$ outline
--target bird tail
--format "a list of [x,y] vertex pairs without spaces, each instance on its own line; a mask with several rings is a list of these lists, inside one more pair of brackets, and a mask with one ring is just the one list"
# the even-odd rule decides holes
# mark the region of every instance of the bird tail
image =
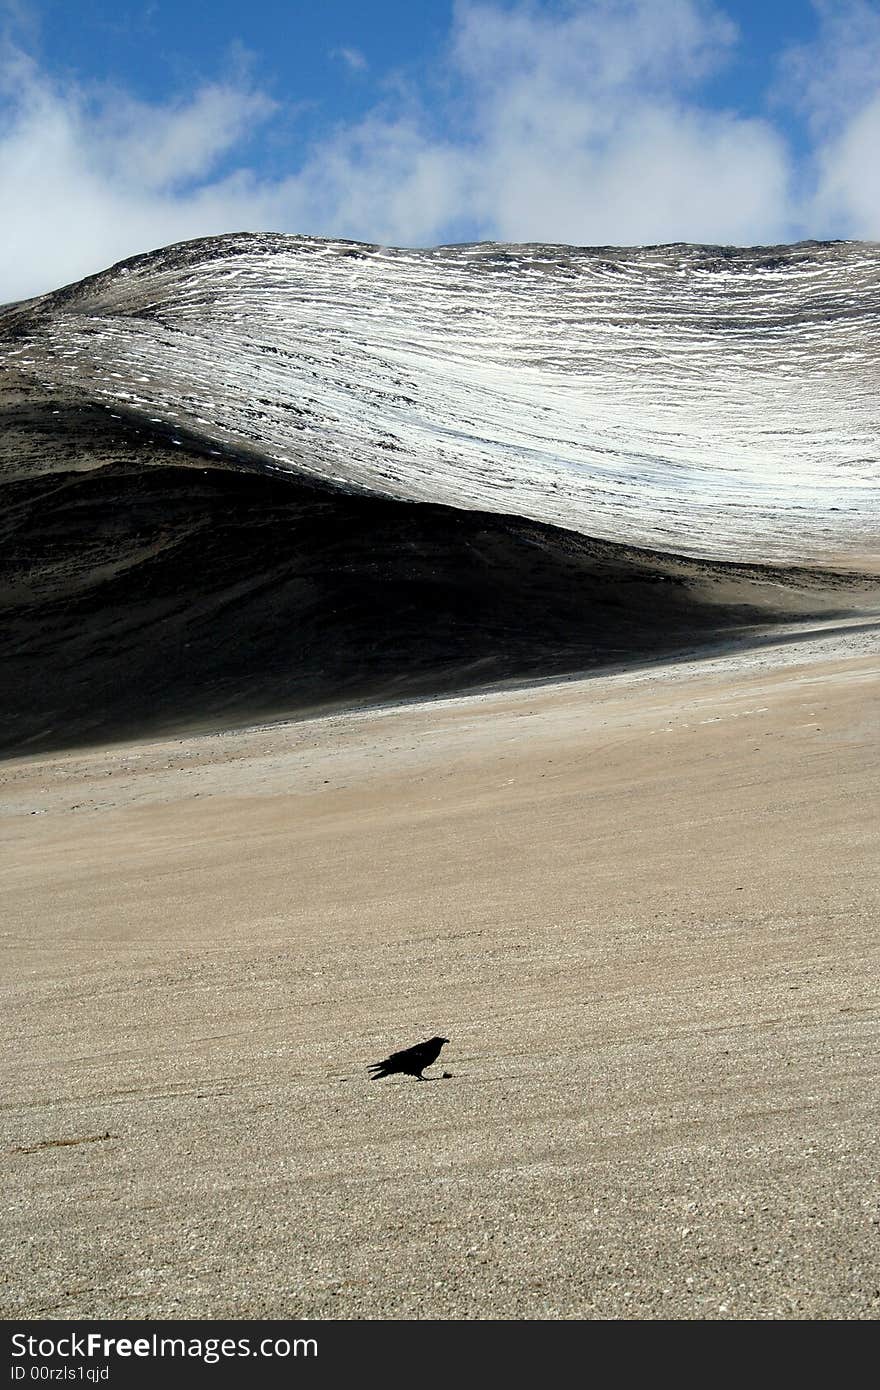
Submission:
[[384,1063],[372,1064],[367,1068],[369,1072],[373,1073],[369,1079],[374,1080],[381,1079],[391,1074],[391,1070],[386,1067]]

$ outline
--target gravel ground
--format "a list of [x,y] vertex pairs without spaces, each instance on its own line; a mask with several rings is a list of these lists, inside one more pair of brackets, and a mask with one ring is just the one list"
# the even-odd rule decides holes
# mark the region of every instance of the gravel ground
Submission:
[[[607,1318],[874,1318],[880,1310],[877,925],[878,816],[876,637],[845,628],[834,640],[736,659],[247,731],[7,763],[2,791],[4,951],[2,1315],[8,1317]],[[402,1078],[371,1084],[366,1063],[437,1032],[451,1038],[429,1085]]]

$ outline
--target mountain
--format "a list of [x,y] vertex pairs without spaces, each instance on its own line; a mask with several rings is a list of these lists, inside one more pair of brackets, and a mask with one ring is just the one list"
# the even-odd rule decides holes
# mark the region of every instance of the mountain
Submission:
[[874,606],[880,514],[877,455],[880,246],[816,242],[776,248],[583,248],[486,244],[406,250],[278,235],[235,235],[189,242],[137,257],[69,288],[0,310],[2,751],[13,753],[199,726],[206,727],[569,673],[702,648],[724,639],[767,640],[776,623]]

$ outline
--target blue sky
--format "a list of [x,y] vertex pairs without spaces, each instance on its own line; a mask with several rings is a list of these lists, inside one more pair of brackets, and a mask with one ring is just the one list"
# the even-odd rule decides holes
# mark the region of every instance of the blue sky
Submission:
[[379,0],[309,0],[214,0],[210,6],[188,0],[0,0],[0,301],[43,291],[141,250],[192,236],[241,229],[269,229],[404,244],[473,239],[566,241],[593,244],[682,240],[765,243],[811,236],[880,238],[880,0]]
[[[48,71],[96,81],[116,81],[146,100],[166,100],[227,70],[240,50],[248,54],[256,80],[293,110],[295,137],[302,139],[328,132],[336,122],[362,117],[383,94],[383,84],[396,75],[423,83],[428,105],[440,106],[430,91],[431,70],[448,41],[454,21],[454,0],[331,0],[323,5],[292,0],[259,0],[250,6],[238,0],[213,0],[209,10],[192,0],[108,4],[98,0],[45,0],[17,9],[30,17],[30,36]],[[766,111],[780,53],[788,46],[818,37],[819,13],[808,0],[733,0],[720,8],[739,26],[740,40],[728,63],[706,86],[706,102],[758,113]],[[572,6],[545,4],[533,8],[560,14]],[[787,119],[790,135],[798,137],[798,120]],[[266,160],[266,151],[257,151],[256,160]],[[498,7],[509,11],[518,7],[510,3]]]

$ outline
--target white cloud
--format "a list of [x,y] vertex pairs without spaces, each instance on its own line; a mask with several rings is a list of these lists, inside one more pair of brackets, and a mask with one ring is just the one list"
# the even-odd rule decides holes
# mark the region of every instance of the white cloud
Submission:
[[204,87],[188,100],[154,107],[117,94],[96,95],[50,83],[26,57],[11,49],[0,67],[0,94],[6,98],[6,109],[0,120],[0,186],[4,210],[0,234],[0,301],[34,294],[102,268],[127,255],[177,239],[259,223],[266,212],[257,182],[246,173],[205,180],[220,159],[271,113],[272,105],[265,96],[241,86],[216,84]]
[[814,225],[834,227],[836,235],[880,239],[880,7],[865,0],[813,0],[821,22],[815,42],[789,50],[783,61],[783,93],[807,116],[815,141],[808,177],[812,185],[807,197],[807,216]]
[[[429,96],[402,82],[386,84],[383,100],[367,115],[304,149],[288,175],[268,179],[234,160],[281,110],[241,72],[172,102],[149,104],[122,93],[55,82],[14,48],[0,55],[0,301],[42,292],[145,249],[190,237],[234,230],[269,229],[346,236],[392,244],[425,244],[468,236],[601,243],[672,241],[771,242],[801,235],[880,234],[878,63],[864,54],[880,35],[876,9],[860,0],[823,5],[819,48],[788,55],[788,72],[815,130],[814,186],[806,203],[794,200],[792,162],[783,137],[768,120],[712,109],[702,100],[700,82],[729,60],[738,40],[735,25],[709,0],[587,0],[581,3],[506,4],[460,0],[446,50],[436,56]],[[339,50],[341,59],[356,71],[360,54]]]
[[876,97],[850,118],[840,132],[822,144],[818,152],[818,176],[813,208],[820,225],[832,222],[838,226],[842,235],[865,239],[880,239],[880,92]]
[[826,132],[845,121],[880,92],[880,8],[867,0],[811,0],[819,22],[818,34],[811,43],[794,46],[783,55],[781,65],[781,86],[785,98],[806,113],[814,130]]
[[670,0],[661,7],[651,0],[607,2],[550,12],[524,5],[511,13],[486,4],[459,6],[453,58],[472,88],[481,220],[501,237],[610,243],[673,240],[776,240],[785,228],[787,172],[783,144],[767,123],[704,110],[688,97],[688,89],[725,60],[736,37],[735,28],[718,10],[694,0]]
[[366,57],[356,48],[345,46],[333,50],[330,56],[341,59],[352,72],[363,72],[369,67]]
[[486,90],[502,93],[513,84],[515,94],[525,79],[546,94],[558,85],[566,91],[578,90],[586,100],[632,87],[664,89],[688,87],[717,67],[737,40],[736,26],[707,0],[667,0],[660,6],[653,0],[593,0],[585,5],[558,4],[542,8],[524,2],[511,9],[483,0],[457,0],[453,47],[457,64]]
[[596,0],[593,4],[552,9],[459,3],[446,69],[455,84],[453,138],[435,134],[412,102],[395,117],[378,111],[354,129],[343,130],[313,155],[286,194],[302,196],[305,209],[320,209],[325,230],[392,243],[446,240],[465,224],[480,235],[502,239],[612,243],[672,240],[776,241],[786,234],[788,170],[783,142],[766,122],[703,110],[686,92],[726,58],[737,34],[720,11],[694,0]]
[[381,244],[428,244],[440,240],[453,217],[466,214],[474,199],[470,157],[451,143],[428,138],[416,117],[377,114],[324,142],[310,155],[300,172],[277,188],[277,206],[287,225],[299,230],[375,241]]

